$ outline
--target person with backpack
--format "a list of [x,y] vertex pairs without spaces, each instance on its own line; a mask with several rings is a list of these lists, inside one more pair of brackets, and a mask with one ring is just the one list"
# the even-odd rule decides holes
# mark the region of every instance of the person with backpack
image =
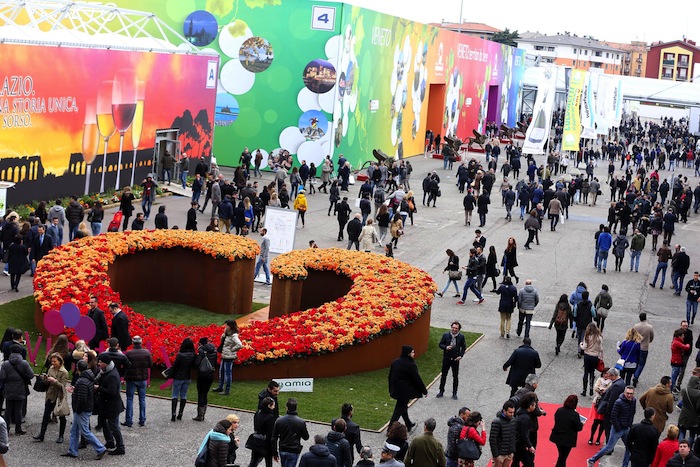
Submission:
[[335,458],[335,467],[352,467],[352,449],[350,444],[344,434],[347,426],[345,420],[340,418],[335,420],[335,422],[332,426],[332,430],[327,435],[325,445],[330,453]]
[[555,355],[559,355],[561,346],[565,339],[566,332],[572,322],[573,314],[566,294],[562,294],[558,302],[555,307],[549,326],[550,331],[554,325],[556,332],[556,336]]
[[217,351],[213,344],[210,343],[207,337],[203,337],[199,339],[198,352],[194,365],[197,370],[197,392],[198,396],[197,409],[197,415],[191,420],[198,421],[204,421],[208,403],[208,393],[212,385],[217,361]]

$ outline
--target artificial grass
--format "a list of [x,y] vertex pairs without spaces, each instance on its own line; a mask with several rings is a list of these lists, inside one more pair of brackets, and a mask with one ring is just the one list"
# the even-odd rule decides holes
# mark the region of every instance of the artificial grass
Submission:
[[[238,319],[243,315],[224,315],[183,304],[156,302],[129,302],[129,306],[135,311],[148,317],[175,324],[190,326],[212,324],[222,324],[227,319]],[[252,312],[256,311],[269,305],[268,304],[252,302]]]
[[[282,392],[279,396],[279,402],[282,406],[288,397],[297,398],[299,405],[298,414],[305,419],[329,423],[334,418],[338,417],[343,403],[350,402],[354,407],[353,420],[364,429],[378,430],[389,420],[393,411],[395,401],[388,395],[388,368],[380,370],[332,378],[314,379],[314,393],[290,392]],[[208,404],[253,411],[257,409],[258,395],[266,386],[269,381],[236,381],[236,370],[234,366],[234,380],[229,397],[210,392]],[[430,327],[429,350],[416,360],[423,381],[428,385],[436,376],[440,374],[443,354],[438,345],[441,337],[448,330]],[[168,398],[172,395],[170,389],[161,390],[159,386],[165,382],[158,372],[154,371],[147,393]],[[467,347],[477,340],[481,334],[465,332]],[[189,400],[196,401],[196,385],[193,379],[188,395]],[[280,411],[284,412],[283,406]]]
[[[295,397],[299,403],[299,413],[304,419],[327,422],[338,416],[343,403],[351,402],[355,409],[354,420],[364,429],[378,430],[388,421],[393,411],[394,401],[388,394],[388,368],[381,370],[333,378],[314,379],[314,393],[282,392],[279,398],[281,405],[289,397]],[[11,326],[29,332],[32,346],[36,345],[39,333],[34,323],[35,302],[31,296],[0,305],[0,330]],[[236,381],[236,371],[234,366],[234,382],[230,396],[224,396],[210,392],[208,404],[253,411],[257,408],[258,393],[266,387],[268,381]],[[204,320],[191,323],[182,321],[195,314],[203,318],[211,314],[211,322],[220,323],[223,316],[186,306],[149,302],[129,304],[141,313],[153,313],[161,315],[148,315],[164,320],[168,314],[172,315],[168,321],[186,324],[204,324]],[[430,327],[429,351],[416,360],[421,375],[427,386],[441,371],[442,353],[438,346],[441,335],[448,330]],[[165,382],[156,368],[147,393],[168,398],[171,394],[170,389],[161,390],[159,386]],[[38,366],[33,369],[39,371],[45,360],[46,345],[43,341],[36,360]],[[465,332],[467,347],[476,341],[482,334]],[[193,379],[188,395],[189,401],[196,401],[196,385]],[[254,303],[254,311],[256,306],[267,306]]]

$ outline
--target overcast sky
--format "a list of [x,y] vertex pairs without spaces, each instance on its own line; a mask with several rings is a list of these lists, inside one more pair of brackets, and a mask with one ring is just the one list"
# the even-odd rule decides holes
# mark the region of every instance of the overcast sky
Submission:
[[[651,42],[680,40],[685,36],[700,43],[700,34],[695,38],[690,27],[695,16],[688,11],[667,11],[667,18],[659,17],[664,15],[663,8],[649,0],[634,3],[617,1],[590,0],[586,2],[565,2],[552,0],[524,1],[504,0],[486,3],[463,0],[462,16],[464,21],[484,23],[500,29],[536,32],[551,35],[567,31],[580,36],[589,35],[599,40],[627,43],[636,40]],[[346,0],[347,3],[424,23],[445,21],[458,23],[460,14],[460,0]]]

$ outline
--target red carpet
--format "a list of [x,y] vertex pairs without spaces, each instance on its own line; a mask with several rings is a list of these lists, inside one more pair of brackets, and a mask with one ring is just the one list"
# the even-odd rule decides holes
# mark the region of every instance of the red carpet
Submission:
[[[554,424],[554,414],[561,404],[553,404],[540,402],[541,407],[546,411],[547,415],[539,418],[538,444],[535,457],[535,465],[542,466],[551,466],[557,461],[558,453],[556,446],[548,440]],[[601,446],[593,445],[589,447],[588,442],[592,420],[588,419],[584,425],[583,430],[579,433],[577,445],[571,452],[567,460],[567,465],[576,466],[586,466],[586,460],[594,455],[605,442],[605,435],[601,439]],[[589,418],[590,407],[583,407],[579,406],[576,411],[585,417]],[[490,456],[489,442],[487,437],[487,444],[484,448],[483,455]],[[492,465],[489,460],[488,466]]]

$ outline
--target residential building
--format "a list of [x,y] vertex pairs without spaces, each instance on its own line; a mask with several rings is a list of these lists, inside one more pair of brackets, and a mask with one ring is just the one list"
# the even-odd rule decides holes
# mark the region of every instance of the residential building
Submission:
[[700,49],[695,42],[684,38],[683,40],[661,43],[652,43],[647,56],[646,69],[646,77],[661,79],[665,80],[684,81],[689,82],[694,77],[700,74]]
[[623,52],[621,56],[621,67],[620,74],[626,76],[645,77],[646,69],[646,64],[648,49],[647,43],[642,41],[633,41],[629,43],[619,43],[606,41],[605,44],[611,47],[622,50]]
[[564,34],[548,35],[527,32],[521,34],[518,43],[518,48],[525,49],[527,56],[534,56],[537,63],[551,63],[567,67],[573,67],[588,70],[595,69],[600,72],[611,74],[620,74],[622,66],[622,58],[624,51],[608,45],[589,36],[580,37],[566,32]]

